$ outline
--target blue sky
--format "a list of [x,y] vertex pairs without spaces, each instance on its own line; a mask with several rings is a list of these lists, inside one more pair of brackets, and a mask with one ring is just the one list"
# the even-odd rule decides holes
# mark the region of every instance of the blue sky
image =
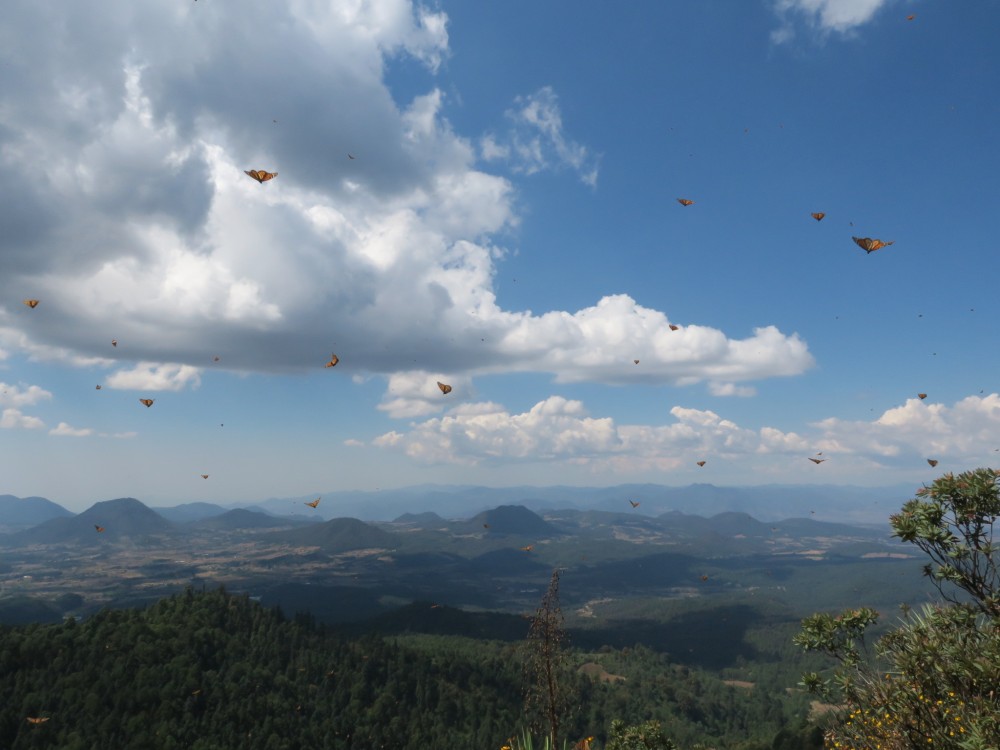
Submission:
[[[780,0],[602,3],[414,3],[396,0],[239,5],[225,0],[106,2],[101,13],[11,0],[0,33],[0,156],[6,176],[0,254],[0,494],[43,495],[74,509],[126,494],[154,504],[238,501],[413,484],[828,483],[919,486],[941,472],[995,464],[1000,431],[996,229],[1000,5],[922,0]],[[851,236],[891,239],[895,244],[867,255]],[[252,168],[279,172],[262,185],[242,173]]]

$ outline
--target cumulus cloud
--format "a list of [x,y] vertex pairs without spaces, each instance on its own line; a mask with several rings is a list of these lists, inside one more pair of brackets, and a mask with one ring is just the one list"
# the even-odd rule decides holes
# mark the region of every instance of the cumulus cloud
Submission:
[[[521,173],[564,166],[592,185],[599,169],[596,155],[567,135],[556,93],[548,87],[517,99],[507,115],[509,132],[477,144],[453,130],[446,116],[447,98],[438,87],[397,103],[384,80],[389,64],[419,64],[433,71],[448,58],[447,16],[404,0],[251,4],[234,15],[217,3],[111,2],[105,21],[74,5],[57,10],[25,0],[10,0],[0,34],[0,55],[12,83],[0,89],[1,165],[19,191],[2,204],[0,299],[22,300],[26,289],[44,301],[36,311],[0,305],[0,339],[6,349],[74,366],[114,367],[108,387],[167,391],[198,386],[200,369],[219,355],[231,371],[299,372],[321,367],[333,350],[340,358],[339,372],[389,377],[383,411],[412,419],[441,408],[431,374],[441,372],[464,398],[476,373],[549,372],[560,382],[708,384],[719,395],[750,395],[747,381],[802,373],[814,364],[805,342],[771,326],[742,339],[693,322],[670,332],[666,313],[644,307],[626,295],[610,295],[579,311],[508,311],[498,304],[493,280],[507,250],[500,241],[519,222],[512,180],[480,169],[482,159],[509,158]],[[278,178],[260,185],[242,173],[249,168],[277,171]],[[269,56],[258,53],[261,28],[269,29]],[[84,41],[91,54],[74,54]]]
[[480,154],[485,161],[508,160],[515,171],[532,174],[549,169],[568,168],[576,172],[580,180],[592,187],[596,187],[600,158],[592,153],[584,146],[566,136],[556,93],[550,86],[544,86],[533,94],[517,97],[512,108],[505,113],[512,126],[503,137],[489,132],[480,139]]
[[50,392],[35,385],[31,385],[26,388],[16,385],[0,382],[0,405],[18,407],[33,405],[43,400],[49,400],[53,397]]
[[94,431],[89,428],[74,428],[66,422],[60,422],[57,427],[50,430],[48,434],[56,436],[83,437],[92,435]]
[[15,408],[5,408],[0,415],[0,428],[5,429],[39,429],[44,427],[44,422],[40,419],[36,417],[25,415],[19,410]]
[[781,27],[773,32],[771,36],[772,42],[779,44],[790,40],[794,35],[794,24],[796,20],[804,21],[808,26],[827,32],[846,33],[870,21],[883,6],[889,4],[890,0],[775,0],[774,7],[782,23]]
[[[422,371],[411,371],[390,375],[385,396],[377,408],[396,418],[409,418],[427,415],[439,411],[451,402],[465,397],[471,390],[470,378],[451,375],[429,373]],[[443,382],[453,387],[452,391],[445,395],[436,383]]]
[[167,364],[159,365],[147,362],[140,362],[134,368],[113,373],[106,380],[107,387],[114,389],[159,391],[178,391],[188,387],[197,387],[200,383],[200,369],[187,365]]
[[768,426],[752,429],[728,420],[713,411],[675,406],[669,410],[672,423],[645,425],[616,424],[612,418],[590,416],[582,403],[553,395],[522,414],[514,414],[493,402],[463,403],[449,410],[444,416],[413,424],[408,431],[390,431],[373,440],[375,446],[400,451],[420,462],[474,464],[496,461],[574,463],[624,473],[650,468],[668,471],[691,466],[697,460],[743,462],[748,469],[764,473],[776,462],[800,461],[803,472],[811,467],[802,459],[819,451],[833,461],[873,468],[907,466],[925,469],[925,457],[946,457],[957,463],[979,461],[1000,445],[1000,394],[969,396],[950,407],[912,399],[870,421],[844,421],[833,418],[814,423],[803,435]]

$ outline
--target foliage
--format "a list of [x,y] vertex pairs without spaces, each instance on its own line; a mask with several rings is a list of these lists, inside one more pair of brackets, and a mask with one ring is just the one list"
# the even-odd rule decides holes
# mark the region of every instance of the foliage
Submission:
[[606,746],[607,750],[677,750],[677,746],[661,732],[660,722],[655,721],[648,721],[638,726],[626,726],[622,720],[614,720],[611,725],[610,735]]
[[[828,733],[828,747],[891,750],[918,747],[981,749],[994,748],[1000,733],[1000,698],[995,687],[1000,683],[1000,614],[992,529],[1000,509],[996,471],[981,469],[955,476],[948,473],[921,491],[890,519],[897,536],[920,547],[933,560],[924,570],[938,585],[948,603],[923,607],[918,613],[905,608],[902,622],[870,647],[865,641],[865,632],[879,617],[872,609],[850,610],[839,615],[819,614],[806,618],[795,642],[804,649],[825,652],[840,661],[832,679],[825,680],[815,673],[805,675],[802,682],[811,690],[845,706],[842,721]],[[957,585],[972,601],[961,601],[953,590],[944,587],[945,583]]]

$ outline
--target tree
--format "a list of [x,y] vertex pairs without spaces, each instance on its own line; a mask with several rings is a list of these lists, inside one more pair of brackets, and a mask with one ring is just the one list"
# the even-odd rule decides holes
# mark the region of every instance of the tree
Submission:
[[865,637],[866,630],[878,621],[879,613],[867,608],[846,611],[840,615],[816,614],[806,619],[795,642],[805,649],[824,652],[839,660],[832,679],[825,680],[815,673],[803,676],[803,685],[832,701],[846,705],[842,718],[827,734],[828,747],[891,750],[916,747],[993,749],[1000,734],[1000,583],[995,557],[998,550],[993,543],[993,527],[1000,512],[999,473],[991,469],[979,469],[958,475],[946,474],[921,490],[889,519],[896,537],[916,545],[932,560],[923,569],[946,601],[914,612],[905,607],[902,623],[869,647]]
[[565,634],[558,593],[560,573],[557,568],[552,574],[549,586],[532,620],[528,636],[525,666],[526,689],[525,696],[525,712],[533,729],[537,731],[546,728],[551,748],[558,748],[561,726],[569,711],[570,703],[568,672],[568,662],[564,646]]

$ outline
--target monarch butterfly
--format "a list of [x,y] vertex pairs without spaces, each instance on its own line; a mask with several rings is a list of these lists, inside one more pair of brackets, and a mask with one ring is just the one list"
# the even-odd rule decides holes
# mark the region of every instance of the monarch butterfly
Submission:
[[270,180],[277,176],[278,173],[271,173],[264,170],[245,170],[245,174],[246,174],[260,183]]
[[339,359],[336,354],[331,354],[330,360],[326,363],[325,367],[330,368],[335,366],[339,363]]
[[437,385],[443,394],[449,394],[452,390],[452,386],[448,384],[437,382]]
[[148,399],[140,398],[139,400],[142,404],[148,408],[152,406],[155,400],[156,399]]
[[317,508],[319,503],[320,503],[321,498],[318,498],[313,501],[303,503],[312,508]]
[[533,545],[529,545],[519,548],[523,551],[529,552],[533,550]]
[[636,359],[633,360],[634,364],[638,365],[640,360]]
[[926,393],[918,393],[917,395],[919,399],[923,400],[924,399],[928,396],[927,395]]
[[97,532],[100,533],[105,531],[105,527],[95,524],[94,527]]
[[38,306],[40,301],[37,299],[24,299],[24,304],[33,309]]
[[28,723],[35,725],[43,724],[48,721],[50,717],[26,717]]
[[200,476],[204,479],[208,479],[209,478],[209,474],[201,474]]
[[701,579],[703,582],[708,580],[709,576],[707,575],[703,575],[702,574]]
[[906,18],[906,20],[911,21],[915,19],[915,14],[911,14],[913,15],[908,15]]
[[117,347],[118,342],[117,339],[112,339],[111,344],[113,347]]
[[218,356],[214,356],[213,358],[213,362],[219,362],[221,358]]
[[932,467],[934,467],[938,465],[939,461],[934,459],[927,459],[927,463]]
[[103,387],[99,384],[95,386],[96,391],[97,390],[101,390],[102,388]]
[[816,213],[811,213],[812,218],[813,218],[817,221],[821,221],[825,216],[825,212],[814,212]]
[[629,500],[629,502],[632,508],[637,508],[641,503],[641,501],[637,501]]
[[820,464],[827,459],[819,459],[811,457],[808,459],[816,464]]
[[869,254],[884,247],[894,244],[894,241],[890,241],[886,242],[879,239],[852,237],[855,243]]
[[680,198],[675,199],[683,206],[688,206],[693,205],[694,201],[688,199]]
[[347,155],[350,161],[351,160],[355,160],[356,158],[355,156],[349,153]]
[[672,332],[673,331],[679,330],[679,326],[673,324],[669,324],[669,328]]
[[703,467],[706,463],[707,462],[703,460],[701,461],[696,462],[699,467]]

